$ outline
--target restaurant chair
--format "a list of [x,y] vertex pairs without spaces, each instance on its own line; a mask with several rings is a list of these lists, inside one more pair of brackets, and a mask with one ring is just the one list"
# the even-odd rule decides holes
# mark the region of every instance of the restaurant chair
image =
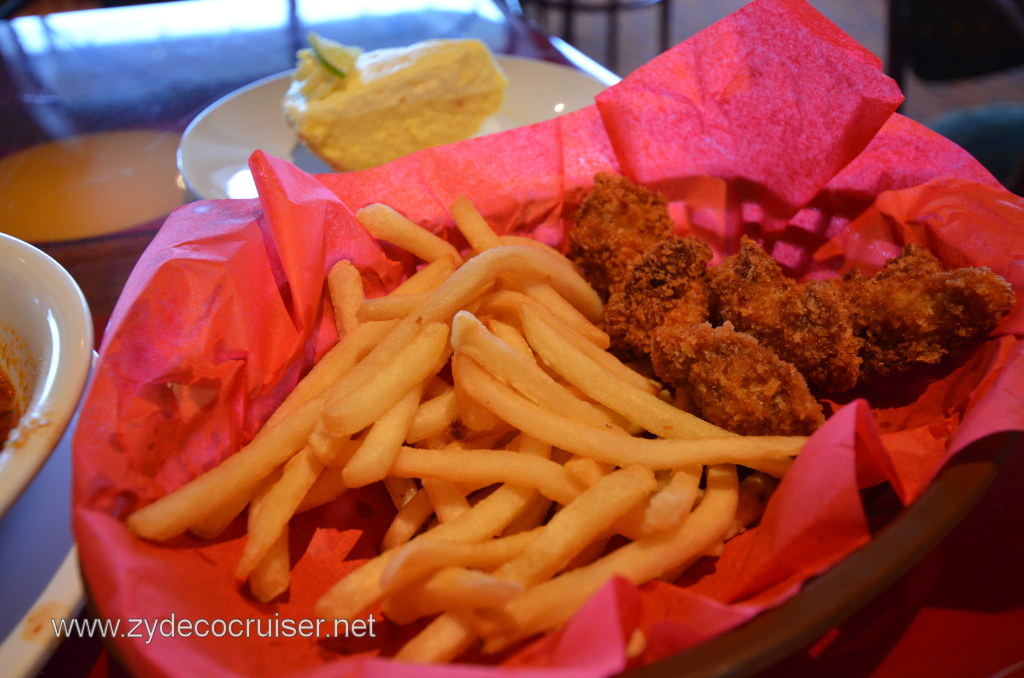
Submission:
[[[1024,0],[889,0],[889,23],[887,72],[903,89],[907,76],[911,74],[923,82],[952,84],[1024,67]],[[1011,191],[1020,194],[1024,191],[1024,107],[1016,91],[1017,100],[997,101],[957,108],[922,122],[960,145],[970,152]]]
[[889,67],[891,76],[900,83],[908,66],[917,77],[927,81],[948,81],[985,75],[1024,65],[1024,0],[890,0]]
[[578,21],[582,15],[603,16],[607,34],[603,64],[613,71],[617,71],[621,46],[620,22],[625,13],[657,6],[656,36],[659,52],[663,52],[671,46],[671,26],[672,0],[499,0],[513,11],[537,22],[550,32],[576,47],[578,35]]

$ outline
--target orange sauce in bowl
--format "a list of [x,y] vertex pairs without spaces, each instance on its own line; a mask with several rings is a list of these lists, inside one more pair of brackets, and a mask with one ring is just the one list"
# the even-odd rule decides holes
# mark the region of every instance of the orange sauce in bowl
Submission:
[[11,381],[6,374],[0,369],[0,446],[6,441],[10,433],[17,425],[20,418],[20,413],[18,408],[17,395]]

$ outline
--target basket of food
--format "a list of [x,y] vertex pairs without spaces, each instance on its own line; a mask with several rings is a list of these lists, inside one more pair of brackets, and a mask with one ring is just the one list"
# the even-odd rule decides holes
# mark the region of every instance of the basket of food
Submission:
[[[732,632],[800,595],[904,518],[958,453],[1024,425],[1024,408],[1011,396],[1022,379],[1019,247],[1024,205],[957,146],[894,112],[902,96],[874,57],[802,1],[758,0],[655,59],[597,97],[595,106],[543,123],[416,152],[370,170],[313,176],[259,151],[250,159],[260,198],[196,202],[173,213],[142,258],[111,320],[75,440],[75,530],[91,598],[103,616],[146,620],[154,634],[115,639],[117,655],[140,674],[435,675],[461,674],[608,675],[661,662]],[[888,575],[907,565],[904,559],[875,564]]]

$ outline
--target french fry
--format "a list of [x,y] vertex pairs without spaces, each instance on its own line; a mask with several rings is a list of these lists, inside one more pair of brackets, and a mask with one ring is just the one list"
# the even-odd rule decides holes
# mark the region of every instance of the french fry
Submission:
[[[417,335],[424,323],[422,317],[410,315],[399,321],[382,321],[390,324],[388,331],[383,336],[377,337],[376,343],[363,355],[359,361],[335,380],[327,397],[321,394],[321,398],[325,401],[322,409],[329,407],[336,401],[343,401],[362,388],[387,366],[394,363],[394,356],[404,349],[408,352],[408,345]],[[407,354],[406,359],[412,358]]]
[[250,442],[218,465],[172,492],[138,510],[127,519],[128,528],[138,536],[155,541],[162,541],[173,537],[219,513],[238,505],[243,498],[251,497],[258,483],[274,469],[302,448],[320,416],[320,412],[330,395],[331,384],[347,371],[388,332],[397,327],[395,322],[380,324],[362,324],[336,344],[299,383]]
[[589,564],[601,556],[607,548],[608,544],[611,540],[611,536],[606,537],[602,535],[579,552],[573,558],[564,569],[567,570],[572,570]]
[[525,434],[520,436],[518,447],[519,451],[525,454],[536,456],[545,459],[551,459],[553,450],[550,445],[537,438]]
[[488,318],[485,324],[488,330],[507,344],[527,359],[534,359],[534,354],[528,343],[518,329],[508,324],[494,318]]
[[524,591],[523,584],[500,579],[485,573],[460,567],[446,567],[427,579],[398,592],[384,601],[383,610],[386,617],[399,624],[408,624],[422,617],[448,610],[469,610],[503,605]]
[[423,302],[426,298],[427,294],[409,294],[405,295],[391,295],[363,300],[357,310],[355,316],[356,322],[377,321],[400,319],[414,312]]
[[778,485],[778,480],[770,475],[760,472],[753,472],[741,481],[739,488],[738,506],[735,517],[726,536],[726,540],[741,532],[761,518],[767,505],[768,500]]
[[[486,364],[492,374],[515,388],[540,406],[563,413],[567,416],[589,424],[614,430],[613,424],[605,414],[589,403],[576,397],[555,381],[536,363],[487,330],[476,317],[464,310],[456,314],[452,324],[452,345],[456,352],[474,359],[479,364]],[[463,388],[460,380],[456,379],[456,388]]]
[[501,244],[507,246],[514,245],[532,247],[546,251],[548,255],[560,258],[565,257],[557,249],[548,244],[536,239],[526,236],[510,234],[499,235],[499,240]]
[[792,457],[780,457],[778,458],[768,458],[748,461],[742,464],[752,469],[778,479],[784,477],[795,461]]
[[325,467],[301,501],[295,512],[301,513],[329,503],[341,496],[349,488],[344,484],[343,469],[337,468]]
[[312,400],[326,398],[326,392],[356,365],[390,332],[399,324],[396,320],[388,321],[363,323],[340,339],[312,368],[278,407],[266,422],[261,430],[271,429],[302,405]]
[[644,466],[635,465],[611,473],[586,490],[552,517],[550,521],[540,529],[540,534],[534,539],[513,559],[495,571],[497,577],[529,585],[545,580],[561,570],[570,560],[604,532],[606,528],[651,492],[656,485],[653,473]]
[[312,400],[299,407],[277,426],[264,430],[245,447],[205,473],[132,514],[127,521],[128,528],[137,536],[156,541],[162,541],[176,536],[232,503],[240,493],[250,493],[252,487],[302,448],[320,415],[321,404],[316,400]]
[[450,481],[436,478],[422,478],[421,482],[433,508],[433,512],[441,523],[450,522],[470,508],[464,494]]
[[400,509],[409,502],[418,491],[415,482],[410,479],[395,478],[389,476],[384,478],[383,483],[396,509]]
[[[610,375],[638,389],[654,394],[658,393],[660,388],[656,383],[640,374],[606,351],[600,348],[574,330],[564,333],[563,338],[577,350],[601,366]],[[489,297],[481,306],[479,310],[481,314],[499,314],[505,316],[513,314],[521,320],[521,310],[528,307],[544,318],[546,322],[564,324],[542,305],[524,294],[509,290],[504,290]]]
[[429,263],[411,275],[390,293],[382,297],[361,300],[356,316],[359,321],[398,319],[414,311],[422,301],[451,275],[461,262],[461,258],[451,255],[446,255]]
[[392,291],[389,296],[417,295],[425,294],[434,290],[444,282],[462,262],[461,256],[449,254],[428,263],[412,274]]
[[637,657],[643,653],[647,646],[647,639],[645,634],[642,629],[636,627],[631,634],[626,647],[626,654],[627,658],[632,659]]
[[381,586],[393,590],[400,590],[440,569],[457,566],[488,570],[492,570],[507,562],[520,553],[527,544],[539,535],[541,527],[506,537],[500,537],[472,544],[468,544],[435,539],[431,540],[421,540],[405,548],[392,559],[381,575]]
[[[520,236],[500,236],[499,239],[504,247],[522,247],[534,250],[541,256],[545,258],[552,267],[563,267],[567,265],[575,271],[575,265],[553,247],[533,239]],[[578,310],[592,323],[600,323],[603,319],[603,309],[588,309],[577,306]]]
[[450,661],[469,648],[477,637],[474,631],[474,617],[472,611],[461,610],[447,612],[438,616],[425,628],[399,649],[395,656],[395,660],[413,663],[436,663]]
[[251,571],[248,582],[250,591],[257,600],[264,603],[269,602],[286,591],[290,583],[290,569],[289,538],[287,530],[283,530],[276,539],[263,557]]
[[621,532],[633,538],[650,535],[674,527],[689,514],[697,499],[703,470],[700,465],[674,470],[666,484],[655,492],[648,501],[617,524]]
[[458,418],[464,426],[472,432],[480,432],[492,430],[501,425],[501,420],[466,393],[457,381],[453,390],[458,411]]
[[[427,296],[415,311],[405,317],[353,368],[332,388],[333,400],[327,407],[327,417],[334,419],[342,407],[339,403],[352,398],[354,393],[393,361],[395,354],[408,344],[424,325],[447,321],[457,311],[471,302],[480,294],[501,274],[517,270],[545,279],[580,308],[596,309],[599,313],[602,306],[600,299],[572,267],[565,262],[559,268],[551,268],[540,250],[523,247],[499,247],[487,251],[473,258],[457,270],[439,287]],[[343,427],[334,421],[331,429],[336,432]]]
[[521,246],[503,246],[486,250],[466,262],[424,301],[416,316],[422,319],[418,322],[434,322],[448,319],[501,275],[511,273],[535,277],[548,283],[571,304],[594,322],[599,320],[604,309],[600,298],[566,260],[552,260],[540,249]]
[[611,472],[612,468],[607,464],[602,463],[586,457],[575,456],[563,463],[563,467],[587,487],[593,486],[606,475]]
[[362,443],[345,465],[343,473],[344,482],[349,487],[361,487],[385,478],[392,463],[403,443],[417,409],[424,386],[424,380],[416,384],[389,409],[372,424]]
[[482,485],[500,483],[536,488],[542,494],[562,504],[567,504],[577,497],[584,488],[560,464],[539,457],[503,450],[467,450],[449,449],[437,451],[403,447],[389,471],[390,475],[399,477],[440,478],[456,482]]
[[[249,583],[249,589],[254,597],[262,602],[267,602],[286,590],[290,580],[290,565],[288,553],[288,534],[286,530],[281,530],[273,545],[253,570]],[[267,500],[271,490],[281,477],[283,469],[277,469],[261,482],[251,501],[251,506],[248,518],[249,522],[255,522],[254,515]]]
[[473,397],[503,419],[519,429],[556,447],[603,462],[618,465],[644,464],[654,469],[675,468],[697,464],[739,463],[747,465],[758,460],[792,456],[798,453],[806,438],[799,436],[723,436],[683,440],[632,438],[628,446],[623,446],[621,435],[581,423],[548,411],[491,377],[473,360],[453,361],[455,376]]
[[422,324],[448,321],[458,310],[465,307],[488,288],[500,275],[516,271],[524,275],[531,275],[546,281],[584,314],[600,316],[603,306],[600,299],[566,260],[553,267],[542,250],[519,246],[504,246],[488,250],[474,257],[460,267],[443,283],[425,298],[415,312],[409,314],[381,341],[353,373],[347,377],[349,382],[344,388],[338,388],[343,392],[360,386],[415,334]]
[[478,253],[493,248],[501,246],[501,242],[498,236],[473,204],[463,196],[459,196],[454,200],[449,209],[455,221],[456,226],[466,239],[472,249]]
[[376,238],[387,241],[404,249],[425,261],[430,262],[449,256],[461,261],[459,253],[451,244],[416,224],[402,215],[392,208],[382,204],[372,204],[358,210],[355,215],[362,225]]
[[538,496],[524,512],[516,519],[509,524],[503,534],[504,536],[508,537],[530,532],[544,523],[551,512],[554,502],[546,497]]
[[620,576],[637,585],[653,579],[678,565],[706,552],[725,534],[735,514],[738,498],[738,483],[734,466],[722,465],[708,468],[707,489],[701,502],[693,512],[678,528],[652,535],[625,545],[587,566],[566,573],[535,586],[488,617],[489,623],[480,623],[480,630],[486,635],[485,652],[495,652],[520,639],[560,626],[596,591],[614,576]]
[[206,516],[203,520],[189,528],[189,532],[202,539],[211,539],[220,535],[245,509],[251,500],[254,492],[259,486],[258,482],[252,491],[247,492],[243,491],[236,493],[231,502],[223,506],[218,510]]
[[[457,518],[413,539],[410,544],[417,540],[439,539],[467,543],[476,543],[496,536],[525,509],[536,495],[536,490],[506,485],[500,487]],[[355,619],[391,592],[380,585],[381,575],[388,563],[402,547],[398,547],[368,561],[339,581],[320,597],[315,606],[315,615],[327,619]]]
[[521,325],[520,317],[520,307],[528,304],[541,305],[537,301],[518,291],[501,288],[482,298],[478,310],[479,316],[491,319],[497,319],[516,328]]
[[422,488],[406,502],[398,511],[382,538],[381,545],[381,550],[385,552],[409,542],[434,514],[434,508],[429,496]]
[[545,366],[544,370],[565,389],[574,395],[578,399],[582,400],[588,403],[596,410],[601,413],[602,417],[612,424],[612,426],[621,429],[634,436],[644,434],[644,429],[638,425],[600,403],[594,401],[590,398],[573,384],[560,379],[560,375]]
[[588,319],[547,284],[530,280],[524,280],[510,286],[537,302],[551,313],[555,317],[582,337],[602,350],[610,347],[610,339],[609,335]]
[[328,289],[339,339],[353,330],[358,324],[356,313],[364,298],[364,292],[361,275],[356,267],[349,260],[341,259],[331,267],[327,277]]
[[367,390],[348,390],[328,401],[323,409],[324,422],[328,430],[336,436],[345,436],[354,434],[371,424],[403,397],[414,385],[422,383],[426,378],[437,372],[444,360],[449,328],[443,323],[431,323],[426,325],[374,375],[374,388]]
[[597,363],[576,348],[558,323],[528,307],[523,307],[522,314],[524,331],[531,346],[546,364],[590,397],[656,435],[666,438],[729,436],[735,435],[673,406],[644,390],[632,388],[613,377]]
[[425,383],[423,395],[424,400],[431,399],[443,394],[451,389],[451,384],[439,373],[431,378]]
[[413,444],[440,433],[448,429],[458,416],[459,412],[455,391],[449,386],[443,392],[419,405],[410,424],[405,438],[406,442]]
[[444,448],[450,447],[457,442],[456,448],[464,449],[518,449],[515,443],[519,436],[517,431],[504,422],[500,422],[494,429],[487,431],[469,432],[457,441],[448,443]]
[[323,465],[311,449],[306,447],[285,464],[279,480],[255,502],[250,507],[248,531],[244,550],[235,572],[236,579],[244,580],[264,557],[278,538],[285,530],[300,503],[323,469]]
[[[517,556],[494,572],[496,578],[526,585],[534,584],[550,577],[567,564],[602,532],[610,522],[622,515],[655,487],[654,477],[650,470],[640,466],[634,466],[607,475],[555,515]],[[411,661],[442,661],[450,659],[472,642],[476,633],[470,624],[460,624],[458,629],[450,628],[444,631],[444,644],[429,640],[438,631],[429,626],[421,634],[426,640],[415,638],[402,649],[398,656]],[[431,654],[421,654],[420,645],[431,646]],[[451,616],[454,611],[448,611],[444,616]]]
[[[538,526],[543,524],[546,518],[550,513],[554,502],[539,494],[521,514],[509,523],[503,534],[507,536],[512,536],[522,532],[531,531]],[[518,449],[523,454],[533,455],[545,459],[550,459],[552,455],[552,448],[544,442],[526,435],[521,435],[517,444],[510,445],[508,449]]]
[[[610,339],[606,333],[581,314],[548,285],[527,279],[520,279],[506,284],[505,288],[483,298],[479,307],[480,314],[499,319],[514,326],[521,326],[520,309],[525,306],[535,308],[551,315],[574,332],[578,339],[589,343],[602,352],[610,345]],[[634,372],[631,377],[636,378],[641,377]]]
[[361,444],[361,440],[350,436],[339,437],[327,432],[322,418],[316,422],[308,438],[308,446],[323,466],[332,468],[343,469]]

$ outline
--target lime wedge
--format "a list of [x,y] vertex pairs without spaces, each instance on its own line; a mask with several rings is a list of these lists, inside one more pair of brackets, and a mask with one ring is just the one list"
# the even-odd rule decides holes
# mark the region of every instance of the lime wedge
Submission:
[[354,66],[357,58],[362,51],[361,48],[347,46],[322,37],[315,33],[309,32],[308,39],[313,54],[321,65],[334,76],[340,78],[345,78]]

